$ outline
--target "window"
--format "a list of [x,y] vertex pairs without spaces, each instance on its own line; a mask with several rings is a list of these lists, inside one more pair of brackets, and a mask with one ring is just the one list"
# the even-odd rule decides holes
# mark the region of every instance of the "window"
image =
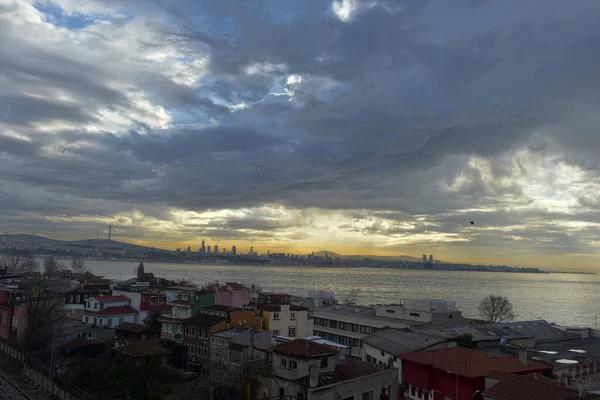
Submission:
[[107,326],[110,327],[112,327],[112,318],[108,318],[107,322]]
[[296,333],[296,327],[289,327],[288,332],[288,336],[291,337],[295,337]]
[[204,358],[208,358],[209,350],[209,348],[207,347],[203,347],[203,351],[202,353]]
[[281,367],[286,368],[287,368],[287,365],[288,359],[284,358],[281,358]]
[[208,340],[210,336],[210,331],[211,330],[207,329],[204,332],[204,339],[207,339]]
[[350,395],[352,396],[345,397],[339,400],[355,400],[355,399],[354,395]]
[[355,338],[351,338],[350,341],[350,345],[354,347],[360,347],[360,340]]
[[166,323],[161,324],[163,325],[163,332],[167,332],[167,326],[168,324]]
[[296,314],[295,312],[291,312],[290,315],[290,320],[296,320]]
[[197,346],[197,354],[198,356],[202,356],[202,351],[203,347],[201,346]]
[[373,400],[373,397],[374,391],[372,390],[365,392],[362,393],[362,397],[361,400]]
[[328,358],[326,357],[321,359],[320,367],[323,368],[327,368],[328,364]]
[[185,326],[185,335],[188,336],[189,336],[189,328],[190,328],[189,326]]
[[363,334],[370,334],[371,332],[371,327],[362,325],[360,327],[360,333]]
[[357,332],[359,331],[359,327],[358,324],[349,324],[349,330],[352,332]]
[[273,330],[272,333],[272,337],[275,337],[280,335],[280,330]]
[[94,302],[94,309],[98,309],[98,303],[96,302]]
[[195,336],[196,332],[196,328],[192,326],[191,328],[190,326],[190,336]]
[[329,320],[329,327],[337,329],[338,327],[338,321],[333,320]]
[[76,298],[76,302],[79,303],[80,303],[80,295],[77,295]]
[[420,317],[420,314],[418,313],[410,312],[409,315],[415,317]]
[[122,317],[120,317],[119,320],[119,324],[122,324],[124,322],[124,318]]
[[93,321],[93,325],[97,325],[97,318],[94,318]]
[[453,315],[451,314],[449,314],[449,319],[452,319],[453,317]]
[[173,333],[173,324],[167,324],[169,325],[168,327],[168,331],[169,333]]
[[89,323],[89,316],[85,316],[85,323]]
[[273,318],[274,320],[278,320],[280,319],[279,316],[279,312],[274,312],[273,314]]
[[104,309],[105,305],[104,303],[100,303],[100,308],[101,310]]
[[194,355],[195,345],[190,345],[190,354],[193,355]]
[[339,329],[342,330],[348,330],[348,323],[344,322],[339,322]]
[[90,332],[88,332],[88,338],[92,338],[92,333]]
[[188,299],[188,295],[182,295],[181,298],[182,300],[187,301]]
[[395,312],[395,310],[391,309],[386,309],[386,313],[390,313],[394,314]]

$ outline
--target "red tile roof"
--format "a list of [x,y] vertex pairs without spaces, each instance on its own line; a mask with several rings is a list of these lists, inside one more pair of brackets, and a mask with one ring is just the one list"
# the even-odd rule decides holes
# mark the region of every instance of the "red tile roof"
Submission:
[[520,373],[533,372],[552,369],[551,365],[529,360],[527,365],[520,363],[517,357],[495,357],[479,351],[458,347],[435,350],[416,352],[411,353],[400,356],[401,359],[425,365],[433,366],[434,368],[450,372],[467,377],[478,377],[485,376],[495,370],[516,373]]
[[600,395],[586,394],[582,397],[578,397],[578,391],[561,385],[556,382],[537,374],[523,375],[519,375],[496,371],[488,375],[491,378],[498,381],[495,385],[485,390],[483,394],[488,398],[498,400],[572,400],[583,399],[587,400],[600,399]]
[[98,296],[92,297],[89,299],[94,299],[99,302],[105,302],[103,303],[112,302],[130,301],[130,299],[126,296],[122,295],[119,295],[115,296]]
[[339,350],[333,347],[326,345],[303,339],[297,339],[277,345],[273,350],[275,352],[299,357],[310,358],[314,358],[338,353]]
[[139,342],[135,342],[125,346],[118,348],[116,351],[129,356],[134,357],[148,357],[156,355],[167,355],[171,353],[171,351],[163,347],[159,344],[153,341],[141,341]]
[[127,305],[126,306],[122,306],[108,307],[101,310],[85,310],[85,314],[102,315],[106,315],[129,314],[136,314],[137,310],[131,306]]
[[348,360],[336,366],[335,372],[321,374],[319,377],[319,382],[318,386],[324,386],[367,376],[384,371],[387,369],[378,368],[375,364],[356,360]]

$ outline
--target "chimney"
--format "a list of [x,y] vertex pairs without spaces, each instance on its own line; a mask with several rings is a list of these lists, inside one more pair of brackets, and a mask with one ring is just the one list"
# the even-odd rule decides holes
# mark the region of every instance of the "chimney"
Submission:
[[525,348],[519,348],[518,358],[520,363],[524,365],[526,365],[528,364],[527,353],[527,349]]
[[314,388],[318,386],[319,378],[319,366],[315,365],[310,365],[309,368],[309,386],[310,388]]

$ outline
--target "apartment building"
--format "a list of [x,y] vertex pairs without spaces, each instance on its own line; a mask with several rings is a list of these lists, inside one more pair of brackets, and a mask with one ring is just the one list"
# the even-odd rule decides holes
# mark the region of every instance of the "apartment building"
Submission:
[[331,304],[327,306],[310,309],[314,317],[313,326],[313,334],[334,341],[352,346],[351,356],[361,359],[363,358],[361,339],[385,327],[400,329],[417,326],[426,326],[430,327],[447,326],[467,323],[461,312],[457,310],[455,302],[436,300],[404,300],[400,304],[384,305],[378,305],[374,307],[363,307],[352,305]]
[[263,330],[270,331],[274,342],[277,336],[284,336],[294,338],[296,337],[313,336],[313,320],[309,317],[309,313],[307,308],[289,304],[257,304],[257,312],[263,317]]

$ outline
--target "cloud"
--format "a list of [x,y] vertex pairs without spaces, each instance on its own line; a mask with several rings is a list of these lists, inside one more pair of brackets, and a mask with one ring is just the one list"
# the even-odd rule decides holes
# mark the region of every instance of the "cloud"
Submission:
[[[111,220],[125,239],[179,241],[209,238],[306,248],[330,245],[342,250],[418,252],[432,246],[453,259],[466,249],[498,251],[507,246],[523,250],[533,261],[538,254],[589,254],[595,251],[594,227],[584,223],[596,220],[600,171],[596,155],[599,144],[596,130],[599,56],[592,50],[600,41],[596,22],[600,4],[587,0],[572,8],[560,1],[537,1],[521,7],[484,1],[433,2],[344,1],[268,1],[253,5],[231,1],[203,5],[181,0],[165,2],[61,0],[42,2],[10,1],[0,6],[0,166],[0,198],[6,199],[0,223],[91,236]],[[224,211],[226,216],[206,226],[187,226],[175,216]],[[235,210],[264,210],[284,210],[274,218],[235,215]],[[464,221],[475,219],[478,231],[464,226]]]

